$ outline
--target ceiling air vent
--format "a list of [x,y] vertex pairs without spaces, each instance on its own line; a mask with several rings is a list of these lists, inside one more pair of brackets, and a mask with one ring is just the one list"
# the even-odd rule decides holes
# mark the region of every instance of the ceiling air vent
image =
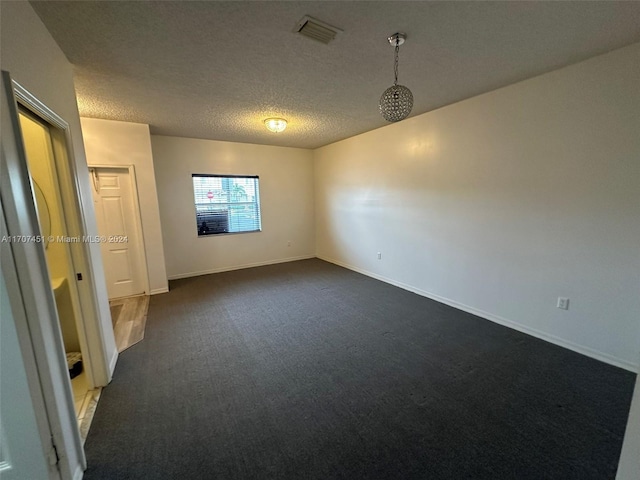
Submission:
[[341,30],[328,24],[308,16],[304,16],[298,23],[294,32],[296,32],[325,44],[330,43]]

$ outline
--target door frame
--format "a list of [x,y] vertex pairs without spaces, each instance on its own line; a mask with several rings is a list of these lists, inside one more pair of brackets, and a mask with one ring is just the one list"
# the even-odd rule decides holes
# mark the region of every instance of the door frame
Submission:
[[[36,241],[12,242],[11,249],[20,298],[24,309],[24,324],[19,326],[20,344],[23,355],[28,356],[30,351],[24,349],[31,345],[36,371],[27,371],[29,388],[42,391],[43,405],[36,406],[37,423],[43,437],[49,438],[60,475],[64,479],[81,479],[87,466],[77,421],[60,326],[43,244]],[[65,210],[70,235],[87,236],[86,216],[88,212],[84,210],[69,124],[11,78],[10,73],[3,70],[1,74],[2,118],[1,125],[2,153],[0,161],[0,197],[8,235],[23,236],[27,238],[41,238],[34,196],[21,132],[18,110],[19,105],[51,125],[54,153],[65,162],[65,172],[69,185],[72,211]],[[72,256],[76,270],[84,275],[83,281],[77,281],[87,337],[93,383],[101,386],[108,385],[118,355],[116,350],[110,353],[105,335],[111,333],[102,329],[95,275],[87,242],[73,243]],[[48,419],[49,429],[45,428],[43,418]],[[3,248],[3,258],[8,250]],[[19,295],[14,288],[12,295]]]
[[[92,163],[87,165],[89,169],[114,169],[127,170],[129,177],[129,181],[131,188],[136,228],[136,232],[138,240],[138,251],[144,291],[143,295],[150,295],[150,281],[149,277],[144,236],[142,225],[142,221],[135,169],[133,164],[112,165],[96,163]],[[92,179],[92,187],[95,191],[95,186]]]
[[[57,466],[63,479],[81,478],[86,462],[80,438],[67,366],[54,297],[49,278],[44,248],[40,242],[12,242],[11,249],[19,292],[12,290],[11,295],[19,295],[23,305],[25,325],[16,325],[20,346],[31,345],[38,375],[29,374],[27,381],[31,392],[41,387],[45,410],[36,411],[38,428],[42,429],[41,435],[49,435],[55,448]],[[31,238],[39,236],[40,231],[18,115],[18,108],[10,75],[2,71],[2,126],[1,130],[2,146],[0,188],[2,207],[8,235],[25,236]],[[49,430],[44,427],[43,417],[48,418]],[[29,353],[28,349],[22,353],[26,358]]]
[[[76,323],[83,353],[83,365],[88,374],[89,387],[104,386],[109,383],[113,369],[105,349],[105,340],[100,326],[97,294],[93,280],[95,275],[87,242],[74,242],[68,244],[75,272],[84,272],[83,281],[74,281],[82,317],[82,321]],[[71,193],[61,191],[66,228],[69,236],[85,237],[88,231],[85,220],[86,212],[81,199],[77,168],[75,164],[70,128],[69,124],[17,82],[12,80],[14,95],[19,106],[52,126],[51,132],[54,153],[57,169],[59,161],[64,163],[65,172],[58,172],[58,181],[70,189]]]
[[[44,118],[27,108],[18,100],[18,110],[19,114],[39,124],[48,131],[52,145],[51,174],[53,182],[57,191],[60,210],[60,221],[63,228],[62,236],[75,237],[70,232],[68,219],[69,203],[71,203],[71,209],[75,210],[75,202],[68,201],[71,194],[65,187],[69,187],[65,172],[59,172],[59,164],[66,163],[68,159],[67,153],[62,151],[67,147],[61,144],[61,132],[56,130],[57,126],[51,124]],[[91,349],[88,344],[88,340],[83,313],[86,309],[86,305],[83,306],[80,300],[80,290],[75,279],[76,272],[82,272],[83,270],[77,259],[78,255],[74,256],[73,248],[76,243],[66,243],[68,259],[71,264],[68,268],[68,287],[70,291],[72,309],[74,313],[73,327],[76,331],[83,360],[83,371],[85,372],[89,389],[93,389],[96,384],[94,380],[94,364],[92,360]],[[33,181],[29,167],[29,163],[27,160],[27,168]]]

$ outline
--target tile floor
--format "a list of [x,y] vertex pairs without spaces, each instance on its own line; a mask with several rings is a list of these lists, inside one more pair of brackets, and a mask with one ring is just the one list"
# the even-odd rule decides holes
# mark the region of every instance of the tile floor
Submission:
[[86,439],[96,406],[101,392],[101,388],[89,390],[86,374],[84,371],[82,373],[71,380],[74,399],[74,405],[80,431],[81,437],[83,444]]
[[143,340],[150,297],[146,295],[111,300],[110,304],[114,329],[114,335],[118,351],[121,352],[127,348]]

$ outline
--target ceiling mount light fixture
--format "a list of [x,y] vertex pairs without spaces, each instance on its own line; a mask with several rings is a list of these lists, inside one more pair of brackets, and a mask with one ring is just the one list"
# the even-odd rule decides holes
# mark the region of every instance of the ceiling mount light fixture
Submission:
[[286,119],[278,118],[269,118],[264,120],[264,123],[267,129],[275,133],[279,133],[285,130],[287,123]]
[[402,33],[396,33],[387,38],[389,42],[395,49],[394,73],[395,77],[394,84],[384,91],[380,99],[379,106],[380,112],[384,119],[390,122],[396,122],[405,119],[411,112],[413,105],[413,96],[411,91],[406,87],[402,85],[398,85],[398,62],[399,46],[405,42],[406,38],[406,34]]

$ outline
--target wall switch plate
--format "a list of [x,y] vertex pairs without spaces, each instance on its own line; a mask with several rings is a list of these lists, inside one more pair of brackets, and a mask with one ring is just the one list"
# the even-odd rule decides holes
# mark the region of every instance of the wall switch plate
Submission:
[[569,298],[562,297],[558,297],[557,304],[557,308],[565,310],[568,310],[569,308]]
[[379,259],[380,261],[381,257],[381,252],[377,252],[377,259]]

